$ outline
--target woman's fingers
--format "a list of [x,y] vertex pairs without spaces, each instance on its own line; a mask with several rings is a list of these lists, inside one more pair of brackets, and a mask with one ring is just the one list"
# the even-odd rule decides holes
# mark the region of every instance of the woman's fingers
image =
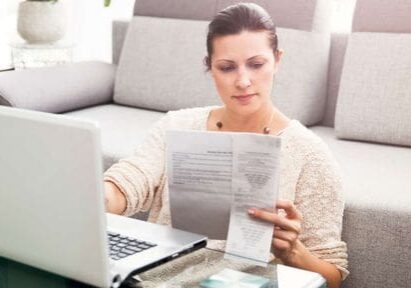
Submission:
[[279,216],[278,214],[273,213],[262,210],[256,209],[252,209],[249,212],[253,217],[272,223],[277,226],[284,230],[288,230],[293,231],[297,233],[300,233],[301,227],[300,221],[298,220],[287,219],[287,218]]
[[274,253],[279,250],[284,251],[289,250],[291,247],[291,243],[287,241],[281,239],[275,238],[273,238],[272,243],[272,245],[274,249]]
[[302,219],[302,215],[301,214],[291,200],[278,200],[276,204],[276,208],[278,209],[282,209],[286,212],[287,216],[287,218],[294,219]]
[[287,231],[279,229],[275,229],[274,234],[274,238],[280,239],[281,240],[286,241],[291,243],[296,241],[298,237],[298,233],[297,233],[293,231]]
[[250,209],[249,214],[258,219],[274,224],[274,232],[272,240],[272,245],[275,256],[283,260],[289,258],[296,246],[301,230],[302,216],[292,201],[286,200],[278,200],[276,204],[276,209],[283,209],[286,215],[280,215],[275,211],[271,211],[267,209]]

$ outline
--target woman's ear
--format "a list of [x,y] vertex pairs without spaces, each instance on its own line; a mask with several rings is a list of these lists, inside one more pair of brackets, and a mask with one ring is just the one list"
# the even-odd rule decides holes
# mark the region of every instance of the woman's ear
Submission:
[[278,49],[274,52],[275,60],[276,64],[279,64],[282,58],[284,51],[282,49]]
[[206,67],[207,71],[211,71],[211,60],[209,56],[205,56],[203,59],[203,63]]
[[275,73],[277,73],[278,69],[279,66],[284,52],[282,49],[277,49],[274,53],[275,64],[274,65]]

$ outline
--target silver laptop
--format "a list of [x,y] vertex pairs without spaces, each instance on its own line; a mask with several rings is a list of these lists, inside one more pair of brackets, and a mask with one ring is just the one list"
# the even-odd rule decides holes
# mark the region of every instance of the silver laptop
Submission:
[[131,275],[148,269],[186,253],[205,246],[206,236],[190,233],[160,225],[105,213],[104,199],[102,158],[99,128],[96,124],[63,116],[0,106],[0,256],[29,265],[85,283],[101,287],[117,287]]

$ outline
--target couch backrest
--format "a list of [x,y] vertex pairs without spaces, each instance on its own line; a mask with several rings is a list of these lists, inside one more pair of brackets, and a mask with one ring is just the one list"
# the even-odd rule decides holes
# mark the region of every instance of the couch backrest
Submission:
[[[280,27],[301,30],[309,31],[328,32],[330,25],[330,0],[309,1],[305,0],[295,0],[291,1],[283,0],[257,0],[255,1],[250,1],[258,4],[265,8],[275,20],[276,25]],[[239,1],[227,0],[223,1],[215,0],[152,0],[146,1],[136,0],[134,7],[134,16],[146,16],[170,18],[200,20],[210,20],[220,10],[225,7]],[[113,63],[118,64],[128,25],[128,21],[113,21]]]
[[402,0],[358,0],[356,4],[353,21],[353,31],[348,37],[339,89],[335,115],[335,133],[338,138],[375,142],[398,145],[411,146],[411,32],[411,2]]
[[127,31],[129,23],[129,21],[114,20],[112,24],[112,60],[113,64],[117,64],[118,65],[125,38]]
[[[364,32],[383,33],[411,33],[411,1],[394,0],[396,1],[386,0],[377,1],[375,0],[357,0],[354,12],[352,27],[352,33]],[[328,126],[334,127],[335,114],[337,101],[340,85],[340,81],[344,63],[344,58],[350,34],[331,34],[331,46],[330,63],[328,83],[328,94],[326,107],[322,124]]]
[[137,0],[134,7],[134,16],[145,16],[199,20],[211,20],[216,13],[228,6],[240,2],[253,2],[265,8],[274,20],[277,26],[284,28],[288,28],[309,31],[328,31],[329,27],[330,15],[329,11],[330,7],[329,0],[259,0],[249,1],[227,0],[150,0],[145,1]]
[[352,30],[354,32],[367,32],[390,33],[411,33],[411,1],[403,0],[357,0],[353,21]]
[[334,125],[336,105],[339,91],[341,75],[343,67],[344,62],[344,58],[347,45],[348,38],[349,34],[339,33],[331,33],[330,55],[328,75],[327,92],[327,99],[325,107],[324,116],[321,122],[321,125],[333,127]]
[[[347,47],[338,98],[335,128],[337,136],[352,139],[406,145],[410,146],[411,142],[411,56],[411,1],[397,0],[357,0],[353,21],[352,33],[341,40]],[[343,240],[347,242],[350,274],[342,287],[409,287],[410,277],[409,253],[403,253],[410,246],[400,240],[401,236],[391,228],[401,222],[396,213],[385,213],[384,208],[379,208],[375,217],[363,207],[350,204],[350,207],[362,213],[348,213],[345,217],[343,235]],[[389,220],[377,235],[363,233],[369,226],[379,227],[378,216]],[[352,123],[343,123],[343,117]],[[390,191],[390,196],[395,198],[394,191]],[[385,157],[386,161],[393,161],[390,157]]]
[[[116,82],[114,99],[116,103],[150,109],[164,111],[219,103],[211,78],[205,74],[201,63],[205,53],[206,24],[218,11],[229,5],[241,1],[225,0],[171,0],[167,1],[153,0],[136,0],[135,5],[135,17],[131,20],[133,31],[127,30],[127,23],[117,22],[113,28],[114,35],[113,40],[114,61],[120,61]],[[272,16],[278,28],[280,45],[285,51],[281,68],[276,80],[272,98],[279,108],[291,117],[299,120],[305,125],[313,125],[322,120],[327,96],[327,82],[330,40],[329,31],[330,1],[326,0],[257,0],[252,1],[264,7]],[[189,63],[179,70],[172,66],[188,60],[178,58],[193,55]],[[151,65],[160,59],[164,64],[163,73],[158,73],[160,65]],[[189,42],[179,30],[191,35],[192,44],[186,44]],[[173,47],[168,56],[163,52],[164,47]],[[178,52],[180,47],[187,50],[186,54]],[[157,45],[156,39],[160,39],[163,46]],[[140,54],[148,49],[150,53]],[[174,95],[172,91],[177,91],[179,95]],[[182,45],[175,45],[179,40]],[[175,73],[169,72],[175,69]]]

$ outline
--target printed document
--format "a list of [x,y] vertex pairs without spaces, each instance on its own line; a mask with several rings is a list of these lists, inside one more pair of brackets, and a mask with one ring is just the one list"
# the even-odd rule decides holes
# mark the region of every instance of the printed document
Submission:
[[254,219],[248,215],[248,208],[256,208],[273,210],[278,194],[280,160],[281,138],[268,135],[245,133],[199,131],[181,131],[173,130],[167,132],[167,171],[169,186],[170,207],[173,227],[207,235],[210,239],[227,239],[226,248],[227,254],[262,262],[268,263],[273,233],[273,224]]

